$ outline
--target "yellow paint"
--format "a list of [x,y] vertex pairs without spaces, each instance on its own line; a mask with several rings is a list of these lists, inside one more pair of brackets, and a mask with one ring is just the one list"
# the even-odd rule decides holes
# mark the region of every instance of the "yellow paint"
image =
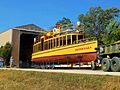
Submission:
[[98,52],[94,49],[97,48],[97,41],[96,40],[94,41],[90,41],[82,43],[84,42],[82,42],[78,44],[74,44],[66,46],[59,47],[47,50],[37,52],[32,54],[32,58],[36,58],[50,56],[62,55],[69,54],[74,54],[85,53],[94,52]]
[[[59,35],[55,37],[47,39],[48,40],[44,40],[44,42],[47,41],[51,40],[62,37],[62,39],[65,35],[67,38],[67,35],[71,35],[71,39],[72,37],[72,35],[83,35],[81,34],[62,34],[64,35]],[[35,47],[37,45],[42,42],[37,42],[39,43],[34,44]],[[71,40],[71,45],[72,43],[72,38]],[[44,38],[44,36],[40,37],[43,38]],[[75,41],[78,42],[78,40]],[[77,36],[77,38],[78,38],[78,37]],[[63,44],[63,41],[62,42]]]
[[51,31],[46,34],[48,36],[52,36],[53,35],[53,31],[52,33]]
[[56,34],[60,33],[62,31],[60,29],[56,29]]

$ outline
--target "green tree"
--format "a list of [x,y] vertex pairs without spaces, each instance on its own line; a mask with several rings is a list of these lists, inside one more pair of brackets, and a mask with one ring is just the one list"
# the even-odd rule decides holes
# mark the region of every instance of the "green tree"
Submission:
[[84,24],[83,24],[79,22],[77,22],[78,25],[74,28],[78,31],[84,31],[84,26],[85,28]]
[[11,55],[12,48],[11,44],[7,42],[5,45],[6,46],[1,46],[0,49],[0,56],[3,57],[4,61],[4,65],[7,66],[9,65],[9,63]]
[[107,27],[105,31],[105,33],[103,37],[104,44],[108,44],[113,43],[119,40],[120,40],[120,22],[119,22],[115,20],[111,22]]
[[57,24],[60,24],[62,29],[65,30],[69,29],[67,28],[72,28],[73,24],[72,24],[70,19],[68,18],[63,17],[62,20],[58,21]]
[[87,14],[84,15],[84,14],[79,15],[78,19],[80,22],[81,23],[84,25],[84,30],[86,34],[86,35],[84,36],[89,37],[95,36],[96,37],[99,43],[99,44],[103,44],[103,36],[105,33],[106,28],[110,23],[111,21],[117,19],[115,18],[120,16],[119,15],[120,10],[117,8],[109,8],[105,10],[104,10],[100,7],[91,7],[87,13]]
[[110,42],[115,42],[119,40],[120,40],[120,27],[118,28],[117,29],[112,31],[110,35],[112,37],[112,41]]

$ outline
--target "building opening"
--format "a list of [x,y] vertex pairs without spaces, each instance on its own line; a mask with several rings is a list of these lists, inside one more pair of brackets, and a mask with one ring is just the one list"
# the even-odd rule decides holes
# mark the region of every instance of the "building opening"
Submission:
[[33,49],[34,39],[34,35],[30,34],[22,34],[20,37],[20,60],[19,58],[20,62],[19,60],[20,67],[24,67],[24,68],[32,66],[31,65],[31,60]]

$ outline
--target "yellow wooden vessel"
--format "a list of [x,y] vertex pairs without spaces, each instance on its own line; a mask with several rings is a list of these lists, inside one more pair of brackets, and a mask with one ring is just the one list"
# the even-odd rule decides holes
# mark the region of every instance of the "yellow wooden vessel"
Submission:
[[75,31],[65,30],[67,31],[61,31],[60,25],[56,25],[56,28],[53,30],[43,35],[36,37],[36,39],[33,47],[32,62],[38,63],[41,64],[45,63],[50,64],[60,64],[73,63],[88,62],[95,61],[97,56],[97,51],[94,49],[97,48],[97,40],[93,39],[95,38],[88,39],[84,39],[84,33],[82,30],[81,32]]

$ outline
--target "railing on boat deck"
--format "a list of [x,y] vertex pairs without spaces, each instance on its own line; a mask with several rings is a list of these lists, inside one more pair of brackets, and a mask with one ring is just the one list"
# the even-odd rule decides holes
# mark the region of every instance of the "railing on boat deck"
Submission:
[[83,43],[95,40],[98,40],[94,37],[90,38],[87,38],[78,40],[78,43],[85,42]]

